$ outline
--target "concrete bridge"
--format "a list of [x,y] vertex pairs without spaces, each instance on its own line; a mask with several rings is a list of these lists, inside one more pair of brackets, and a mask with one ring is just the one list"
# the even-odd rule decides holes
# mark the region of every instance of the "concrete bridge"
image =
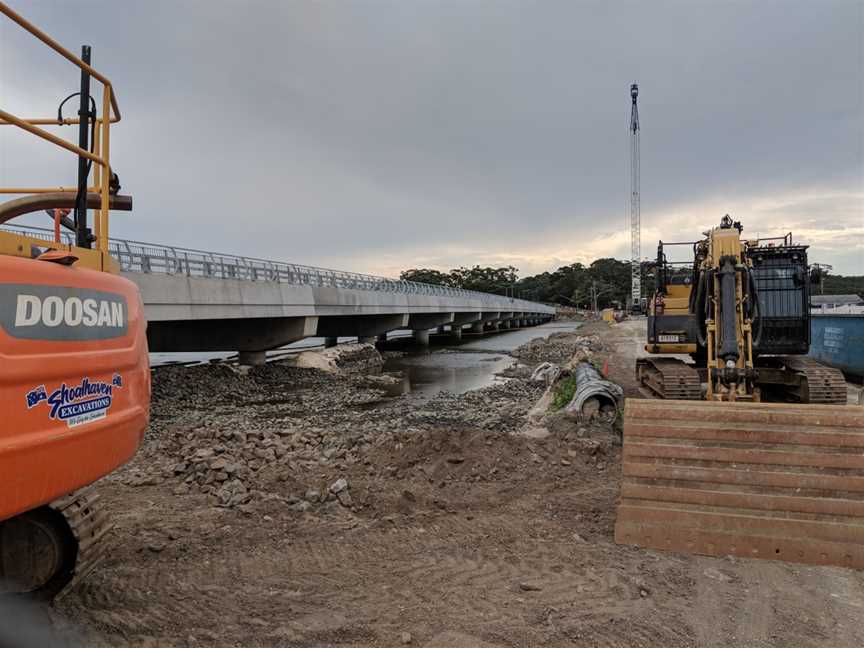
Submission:
[[[453,288],[251,258],[121,240],[110,241],[111,255],[120,262],[124,275],[139,286],[148,320],[148,340],[151,352],[238,351],[241,364],[263,363],[266,351],[309,337],[325,337],[325,346],[335,345],[337,337],[357,336],[361,341],[381,340],[390,331],[409,329],[420,344],[428,344],[430,329],[460,337],[465,329],[473,333],[539,324],[554,318],[555,307],[525,300]],[[48,229],[11,227],[30,236],[41,234],[52,236]]]

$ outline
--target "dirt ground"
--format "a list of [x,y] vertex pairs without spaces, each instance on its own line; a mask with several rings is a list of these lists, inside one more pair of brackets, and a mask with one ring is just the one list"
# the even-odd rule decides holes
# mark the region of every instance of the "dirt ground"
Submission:
[[[444,424],[433,418],[381,444],[368,444],[352,463],[301,463],[271,487],[286,496],[301,484],[328,484],[341,475],[350,483],[351,506],[333,500],[310,508],[280,499],[257,499],[238,507],[218,507],[206,494],[176,494],[179,478],[129,481],[158,458],[147,450],[99,488],[106,507],[117,521],[107,562],[57,603],[53,614],[60,630],[85,645],[351,647],[426,646],[430,648],[561,647],[809,646],[856,647],[864,645],[864,573],[849,570],[800,566],[765,561],[716,559],[662,553],[614,544],[613,530],[620,471],[620,448],[613,443],[557,434],[541,440],[515,436],[500,423]],[[614,350],[608,357],[610,376],[633,394],[632,369],[642,325],[635,321],[613,326],[597,322],[582,327],[584,332],[596,333]],[[273,384],[269,406],[248,401],[242,416],[254,421],[263,407],[291,409],[296,385]],[[400,402],[384,407],[355,410],[356,421],[388,422]],[[172,428],[170,419],[161,434],[193,435],[188,427]],[[536,394],[526,387],[517,405],[528,405]]]

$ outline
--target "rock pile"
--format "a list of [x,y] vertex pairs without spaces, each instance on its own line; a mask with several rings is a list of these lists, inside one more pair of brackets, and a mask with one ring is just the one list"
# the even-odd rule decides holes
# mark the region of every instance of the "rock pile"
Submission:
[[523,380],[509,380],[481,390],[473,391],[458,395],[442,391],[429,401],[415,409],[408,410],[405,414],[407,421],[417,426],[433,427],[451,425],[471,425],[491,431],[508,432],[521,427],[531,406],[543,394],[545,384]]
[[595,335],[584,336],[574,332],[562,332],[551,335],[548,339],[539,338],[530,341],[514,350],[513,355],[524,363],[533,365],[545,362],[561,364],[566,362],[575,356],[578,356],[579,361],[590,360],[594,353],[605,350],[599,337]]
[[345,344],[323,350],[309,351],[301,353],[293,359],[294,367],[311,368],[333,373],[343,373],[360,374],[380,369],[385,361],[373,343],[359,343],[357,344]]
[[[278,500],[301,512],[327,501],[351,508],[366,506],[366,491],[352,495],[346,477],[389,478],[392,465],[376,460],[389,448],[399,448],[431,430],[476,429],[503,435],[523,427],[528,410],[544,392],[545,383],[530,381],[530,372],[482,389],[458,395],[443,391],[431,397],[388,397],[393,383],[401,383],[398,377],[373,377],[348,371],[332,373],[278,362],[244,372],[225,364],[159,368],[154,373],[151,424],[142,447],[130,465],[110,478],[134,487],[166,483],[176,497],[205,497],[212,506],[247,510],[247,506],[259,501]],[[353,345],[354,360],[361,365],[381,357],[376,350],[362,345]],[[580,336],[558,337],[555,346],[580,344]]]
[[181,454],[182,459],[170,468],[173,475],[183,481],[174,491],[177,495],[187,493],[194,489],[209,496],[211,503],[218,506],[229,507],[245,504],[251,500],[253,495],[248,484],[253,480],[254,473],[263,466],[275,463],[285,458],[289,448],[278,436],[270,433],[250,434],[240,430],[213,431],[209,435],[211,442],[203,445],[200,437],[190,441]]

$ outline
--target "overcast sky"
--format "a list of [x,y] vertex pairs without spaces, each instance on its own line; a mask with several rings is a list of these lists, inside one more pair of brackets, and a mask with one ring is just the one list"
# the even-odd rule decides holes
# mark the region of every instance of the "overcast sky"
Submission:
[[[811,260],[834,264],[836,273],[864,274],[864,35],[862,2],[495,2],[394,0],[390,2],[207,2],[9,0],[10,5],[76,52],[84,42],[92,44],[94,65],[114,82],[124,119],[112,129],[112,163],[135,202],[135,212],[113,216],[112,235],[387,275],[415,266],[516,265],[524,275],[602,256],[629,257],[629,231],[626,227],[629,83],[640,83],[643,256],[652,256],[657,239],[691,240],[729,211],[754,236],[792,232],[811,245]],[[77,71],[4,18],[0,20],[0,107],[22,117],[52,116],[60,99],[77,89]],[[74,185],[75,159],[8,127],[0,129],[0,185]],[[74,140],[74,130],[56,129]]]

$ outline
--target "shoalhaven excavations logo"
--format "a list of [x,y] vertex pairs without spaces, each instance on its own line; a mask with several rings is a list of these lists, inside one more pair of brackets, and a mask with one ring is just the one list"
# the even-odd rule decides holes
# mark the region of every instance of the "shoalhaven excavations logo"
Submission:
[[85,376],[79,384],[68,385],[64,383],[49,394],[44,385],[32,389],[26,395],[27,408],[31,409],[44,402],[49,408],[49,419],[65,421],[70,428],[104,418],[105,418],[112,404],[115,390],[123,387],[120,374],[114,374],[110,383],[99,381],[92,381]]

